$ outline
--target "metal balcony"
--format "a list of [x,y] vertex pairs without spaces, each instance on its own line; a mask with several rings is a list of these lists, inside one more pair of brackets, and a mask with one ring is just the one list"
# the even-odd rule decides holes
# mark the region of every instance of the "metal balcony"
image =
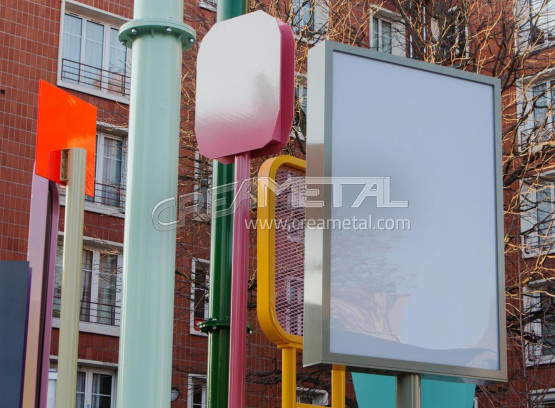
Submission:
[[78,62],[65,59],[62,59],[61,78],[64,81],[80,85],[109,93],[120,95],[125,97],[129,97],[130,89],[130,76],[120,72],[113,72]]

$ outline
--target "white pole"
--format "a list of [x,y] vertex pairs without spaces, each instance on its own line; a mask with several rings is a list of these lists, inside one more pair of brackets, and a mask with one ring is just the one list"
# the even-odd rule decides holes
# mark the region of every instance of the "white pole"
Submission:
[[84,203],[86,163],[86,150],[81,148],[74,148],[67,151],[62,152],[62,175],[64,171],[64,156],[68,151],[67,165],[67,179],[65,217],[65,226],[63,250],[62,287],[58,360],[58,375],[56,397],[56,408],[75,408],[79,326],[81,291],[81,282]]

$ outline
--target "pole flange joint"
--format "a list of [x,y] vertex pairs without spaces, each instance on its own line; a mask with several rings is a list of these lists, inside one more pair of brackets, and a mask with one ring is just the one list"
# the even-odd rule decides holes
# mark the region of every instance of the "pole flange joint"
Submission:
[[138,38],[145,35],[149,35],[153,36],[156,34],[170,35],[176,37],[182,44],[182,48],[185,50],[193,46],[196,40],[196,33],[194,29],[188,25],[181,22],[177,22],[170,19],[158,18],[144,18],[133,20],[125,24],[120,28],[119,35],[119,39],[123,45],[132,48],[133,42]]
[[[215,318],[210,318],[205,321],[198,323],[198,327],[201,332],[206,333],[212,333],[219,329],[224,328],[228,329],[230,327],[230,323],[229,319],[225,320],[219,320]],[[253,332],[253,328],[252,324],[247,324],[247,333],[250,334]]]
[[219,320],[215,318],[210,318],[205,321],[198,323],[198,327],[201,332],[206,333],[210,333],[220,329],[221,328],[228,328],[230,327],[230,323],[229,319]]

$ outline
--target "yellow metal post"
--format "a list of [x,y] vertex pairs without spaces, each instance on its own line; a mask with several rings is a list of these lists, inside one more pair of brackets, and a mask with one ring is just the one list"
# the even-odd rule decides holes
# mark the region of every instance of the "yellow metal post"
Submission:
[[282,408],[296,408],[296,348],[292,347],[283,347],[282,350]]
[[331,390],[332,408],[345,408],[345,393],[346,371],[346,367],[338,365],[333,365],[331,374],[332,378]]

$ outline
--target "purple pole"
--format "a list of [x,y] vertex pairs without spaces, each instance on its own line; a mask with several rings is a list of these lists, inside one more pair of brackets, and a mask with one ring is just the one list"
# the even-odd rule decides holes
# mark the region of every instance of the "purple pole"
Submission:
[[250,152],[246,152],[235,156],[235,178],[236,188],[233,227],[233,251],[230,332],[230,352],[228,408],[241,408],[245,407],[246,367],[247,304],[248,286],[248,257],[249,235],[248,227],[249,213],[249,202]]

